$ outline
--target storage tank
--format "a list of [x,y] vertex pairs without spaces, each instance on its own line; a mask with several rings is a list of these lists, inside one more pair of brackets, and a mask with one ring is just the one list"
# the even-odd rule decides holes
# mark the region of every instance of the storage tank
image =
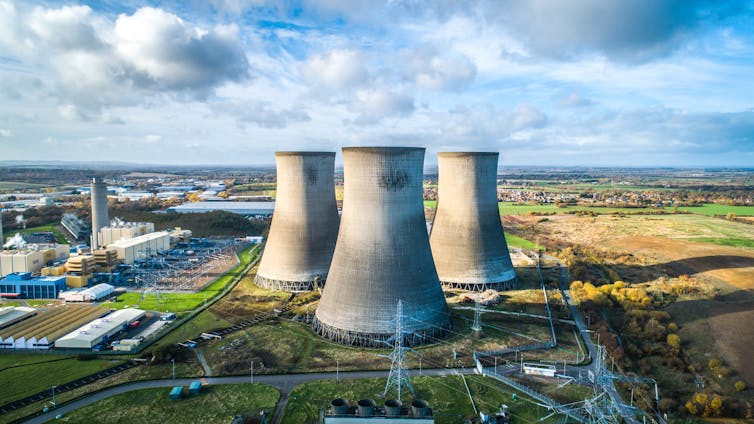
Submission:
[[98,236],[99,230],[109,225],[109,219],[107,197],[107,186],[101,177],[93,177],[91,185],[92,233],[92,242],[91,247],[92,251],[100,247]]
[[265,288],[295,292],[310,290],[325,283],[330,265],[337,236],[339,220],[334,187],[334,152],[276,152],[277,192],[274,212],[267,242],[257,274],[256,281],[258,285]]
[[497,197],[497,174],[498,152],[439,152],[438,157],[438,194],[437,209],[431,230],[430,241],[434,260],[440,280],[445,286],[470,290],[500,289],[510,287],[516,279],[500,218]]
[[423,148],[385,147],[343,148],[344,174],[344,197],[340,228],[327,283],[323,291],[313,322],[314,330],[324,337],[343,344],[373,347],[385,347],[384,343],[395,331],[397,303],[402,300],[404,315],[402,325],[406,334],[404,340],[407,345],[416,345],[444,337],[451,326],[449,311],[437,275],[430,250],[423,209]]

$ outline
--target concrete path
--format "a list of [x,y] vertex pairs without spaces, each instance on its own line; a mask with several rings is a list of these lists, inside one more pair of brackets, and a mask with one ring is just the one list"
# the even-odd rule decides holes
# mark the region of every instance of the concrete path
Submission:
[[[230,377],[219,377],[180,379],[168,379],[141,381],[113,387],[70,402],[47,413],[41,414],[24,422],[36,424],[44,423],[53,419],[59,414],[66,414],[103,399],[136,390],[151,388],[171,387],[180,385],[187,386],[192,382],[199,380],[208,385],[237,384],[250,383],[251,376],[232,376]],[[281,392],[281,400],[286,398],[293,388],[301,384],[312,381],[342,379],[379,378],[387,378],[388,370],[379,371],[360,371],[333,373],[279,374],[275,375],[254,375],[254,383],[262,383],[274,386]],[[422,376],[443,376],[461,374],[475,374],[475,368],[464,368],[462,369],[422,369]],[[278,407],[274,422],[279,423],[282,418],[282,408]]]

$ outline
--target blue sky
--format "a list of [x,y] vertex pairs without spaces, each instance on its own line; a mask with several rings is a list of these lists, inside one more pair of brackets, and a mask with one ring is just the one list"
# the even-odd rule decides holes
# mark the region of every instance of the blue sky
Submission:
[[427,163],[433,163],[435,152],[447,150],[499,150],[501,165],[628,166],[752,166],[754,162],[754,1],[637,0],[513,0],[479,1],[360,0],[280,1],[243,0],[39,2],[0,0],[0,160],[74,160],[177,164],[271,164],[274,150],[334,150],[353,145],[403,145],[428,147]]

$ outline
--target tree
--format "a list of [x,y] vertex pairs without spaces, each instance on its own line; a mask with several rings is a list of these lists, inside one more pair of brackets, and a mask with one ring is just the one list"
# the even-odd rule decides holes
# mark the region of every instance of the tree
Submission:
[[666,340],[668,345],[673,349],[677,351],[680,351],[681,347],[681,339],[679,335],[672,333],[667,336]]
[[740,392],[745,390],[746,389],[746,385],[744,381],[740,380],[734,384],[735,389]]

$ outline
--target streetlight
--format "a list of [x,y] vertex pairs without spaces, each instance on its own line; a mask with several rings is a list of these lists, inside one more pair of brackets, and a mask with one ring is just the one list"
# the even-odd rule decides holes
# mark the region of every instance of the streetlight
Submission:
[[174,381],[176,378],[175,362],[174,358],[171,359],[172,367],[172,377]]
[[51,388],[52,396],[52,400],[53,410],[56,406],[55,397],[55,393],[54,391],[57,386],[53,385]]

